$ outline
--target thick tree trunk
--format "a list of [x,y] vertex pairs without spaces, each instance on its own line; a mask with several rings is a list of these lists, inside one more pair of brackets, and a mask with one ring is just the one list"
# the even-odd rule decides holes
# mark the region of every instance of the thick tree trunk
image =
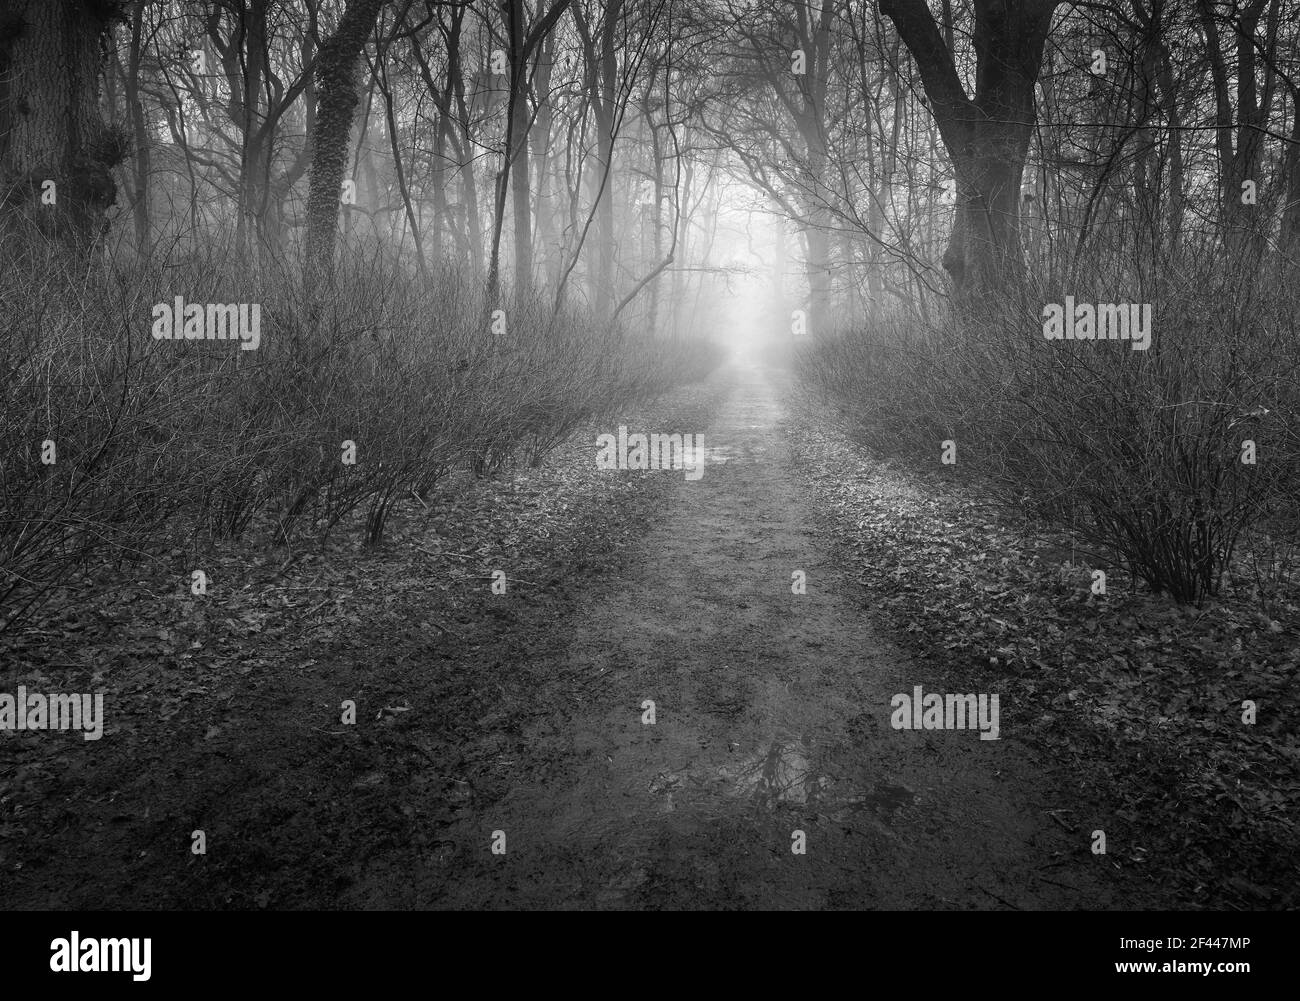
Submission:
[[1061,0],[974,0],[975,13],[976,95],[968,98],[957,75],[951,51],[924,0],[881,0],[880,10],[891,19],[918,66],[928,100],[956,175],[956,215],[950,242],[943,259],[960,306],[969,309],[989,294],[1020,282],[1024,272],[1020,225],[1020,195],[1025,161],[1035,119],[1034,93],[1052,15]]
[[103,36],[112,28],[108,18],[118,16],[123,10],[106,4],[92,12],[76,0],[0,0],[0,149],[0,225],[5,241],[17,247],[24,219],[46,235],[70,247],[85,248],[105,233],[107,209],[116,201],[116,186],[110,170],[127,156],[128,143],[105,128],[98,111]]
[[349,0],[336,32],[322,44],[316,67],[318,103],[314,133],[311,138],[312,159],[307,207],[307,227],[305,253],[305,281],[309,294],[332,275],[341,188],[347,164],[347,143],[355,109],[358,103],[356,68],[365,41],[374,28],[385,0]]

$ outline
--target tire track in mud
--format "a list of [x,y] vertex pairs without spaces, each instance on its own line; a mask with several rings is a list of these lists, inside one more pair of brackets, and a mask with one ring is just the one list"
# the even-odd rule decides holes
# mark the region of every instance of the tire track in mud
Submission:
[[[571,620],[566,655],[555,663],[539,705],[573,705],[572,711],[537,714],[524,737],[538,760],[519,763],[519,780],[462,833],[483,847],[471,860],[463,857],[425,906],[559,908],[1101,908],[1117,906],[1082,841],[1054,826],[1043,810],[1054,803],[1048,781],[1014,740],[981,741],[975,731],[896,731],[889,727],[890,698],[896,692],[945,691],[942,676],[910,659],[874,631],[865,607],[868,595],[841,570],[792,469],[776,391],[758,368],[735,362],[714,377],[734,384],[706,437],[709,453],[703,478],[688,482],[680,471],[652,473],[680,480],[655,520],[644,525],[639,556],[585,597]],[[507,853],[490,856],[487,846],[493,830],[506,832]],[[807,594],[791,594],[792,571],[807,572]],[[642,723],[642,702],[654,700],[657,723]],[[806,855],[790,852],[796,829],[806,834]]]

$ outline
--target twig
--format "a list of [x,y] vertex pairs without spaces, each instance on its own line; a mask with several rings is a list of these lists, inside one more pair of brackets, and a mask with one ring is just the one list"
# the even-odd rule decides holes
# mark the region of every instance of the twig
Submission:
[[277,571],[273,576],[272,581],[277,580],[299,559],[303,552],[301,549],[299,552],[292,555]]
[[1045,810],[1044,813],[1050,817],[1067,832],[1074,833],[1073,829],[1057,815],[1060,812],[1066,812],[1064,811],[1057,811]]
[[979,889],[1006,906],[1016,910],[1022,910],[1022,909],[981,886]]
[[[513,577],[507,577],[507,583],[522,583],[534,586],[543,586],[535,582],[529,581],[521,578]],[[477,575],[470,579],[495,579],[494,575]]]
[[422,553],[431,557],[448,556],[458,558],[471,560],[481,558],[468,554],[463,554],[448,552],[432,552],[417,545],[415,548]]
[[314,614],[332,600],[331,598],[327,597],[307,612],[304,617],[308,617]]
[[436,758],[428,751],[420,745],[414,742],[410,742],[406,746],[419,754],[434,765],[440,766],[444,763]]

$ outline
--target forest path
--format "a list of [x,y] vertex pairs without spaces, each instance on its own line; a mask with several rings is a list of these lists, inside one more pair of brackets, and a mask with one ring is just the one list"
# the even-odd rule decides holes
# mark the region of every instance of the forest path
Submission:
[[[409,523],[388,548],[353,554],[342,548],[310,555],[281,587],[262,561],[211,564],[227,586],[206,605],[145,595],[88,616],[39,662],[15,661],[0,690],[105,690],[108,715],[103,741],[40,733],[8,734],[0,747],[0,907],[265,908],[1101,908],[1115,906],[1106,857],[1090,855],[1087,833],[1100,824],[1068,789],[1051,786],[1035,753],[1004,720],[999,740],[981,740],[976,730],[892,730],[890,701],[895,693],[946,692],[944,667],[911,659],[888,640],[856,561],[842,557],[846,528],[812,500],[813,481],[836,471],[796,463],[779,391],[757,366],[732,361],[660,414],[708,426],[630,429],[703,433],[708,452],[700,479],[680,471],[598,471],[585,435],[556,457],[559,480],[506,477],[430,504],[455,516],[435,530]],[[498,597],[486,581],[498,565],[515,581]],[[156,568],[151,579],[174,581],[185,566]],[[791,593],[794,571],[807,574],[807,594]],[[205,831],[206,853],[191,852],[193,831]],[[655,702],[655,724],[642,723],[644,701]],[[802,830],[807,853],[792,854],[794,832]],[[1014,722],[1017,707],[1003,698],[1000,715]],[[358,708],[354,721],[340,719],[345,699]],[[505,854],[492,852],[495,831],[504,832]]]
[[[1089,873],[1087,844],[1061,830],[1044,811],[1054,798],[1025,746],[1006,739],[982,741],[975,730],[894,730],[889,725],[891,696],[943,683],[873,631],[861,586],[841,573],[793,470],[777,391],[758,366],[737,361],[717,376],[734,384],[705,440],[709,450],[703,477],[692,481],[676,470],[651,473],[680,481],[621,572],[581,599],[563,662],[554,665],[556,692],[539,693],[539,705],[555,705],[562,687],[573,712],[535,714],[521,744],[538,749],[537,762],[517,761],[517,777],[504,797],[473,817],[481,850],[459,864],[424,907],[1089,908],[1116,906],[1103,883]],[[487,849],[492,831],[504,831],[506,852],[494,856]],[[807,594],[790,591],[795,569],[807,574]],[[644,700],[655,702],[656,723],[642,723]],[[806,854],[793,854],[794,831],[805,832]]]

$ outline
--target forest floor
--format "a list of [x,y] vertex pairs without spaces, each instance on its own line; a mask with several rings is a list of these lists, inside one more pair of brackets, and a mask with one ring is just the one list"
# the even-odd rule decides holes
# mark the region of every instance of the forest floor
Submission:
[[[1293,817],[1298,778],[1295,627],[1233,603],[1188,612],[1114,577],[1107,599],[1090,597],[1086,568],[1062,569],[1057,540],[1009,523],[965,488],[873,460],[854,446],[850,433],[754,365],[733,361],[708,380],[623,420],[632,430],[702,432],[708,449],[703,475],[596,470],[592,431],[577,437],[538,469],[447,488],[404,512],[384,546],[364,551],[342,543],[295,557],[245,541],[208,560],[209,596],[190,596],[188,557],[134,571],[132,583],[7,640],[0,652],[0,692],[105,692],[105,736],[90,742],[73,733],[0,732],[0,908],[880,908],[995,909],[1296,906]],[[975,730],[894,730],[891,697],[926,692],[1000,694],[1000,739],[982,741]],[[1257,726],[1239,724],[1242,698],[1262,706]],[[356,702],[356,723],[341,723],[345,699]],[[506,594],[491,593],[496,569],[506,572]],[[794,571],[806,574],[806,594],[792,593]]]

